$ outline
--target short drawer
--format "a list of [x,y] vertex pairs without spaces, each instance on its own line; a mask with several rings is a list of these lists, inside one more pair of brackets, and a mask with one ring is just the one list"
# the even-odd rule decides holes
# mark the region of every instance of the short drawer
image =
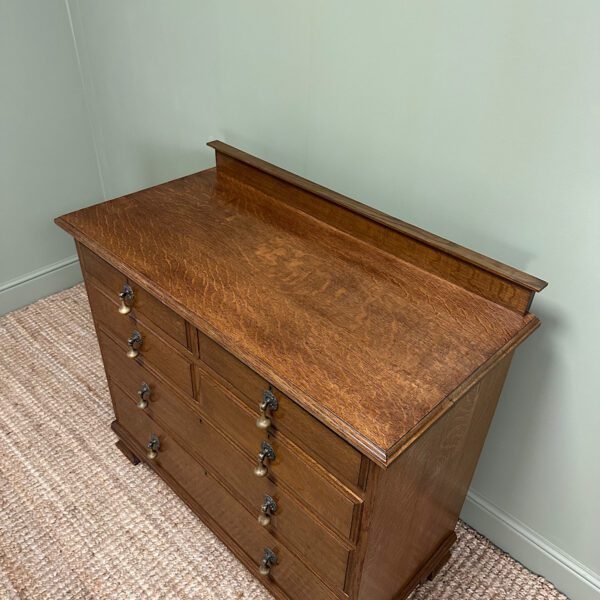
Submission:
[[[148,363],[167,378],[185,394],[193,397],[192,370],[191,362],[184,356],[185,351],[178,351],[166,342],[144,322],[133,320],[116,312],[116,304],[101,291],[93,285],[87,285],[87,291],[93,315],[100,327],[108,330],[116,341],[115,347],[112,351],[119,353],[132,364],[137,363],[141,365]],[[136,332],[141,336],[141,344],[137,345],[138,355],[134,358],[127,357],[130,347],[127,342]],[[107,353],[103,353],[105,362],[109,358]]]
[[256,456],[261,449],[263,441],[269,442],[275,454],[275,459],[267,461],[270,478],[276,483],[280,482],[291,488],[310,508],[344,537],[350,538],[354,511],[360,499],[337,481],[321,467],[311,465],[309,458],[280,432],[256,428],[256,415],[238,398],[218,383],[208,374],[199,369],[197,398],[201,409],[213,423],[222,428],[229,437],[250,456]]
[[119,295],[123,290],[125,285],[130,286],[132,293],[131,297],[126,303],[129,309],[128,316],[135,320],[139,318],[151,322],[184,347],[189,348],[185,320],[136,283],[113,267],[86,247],[80,245],[79,250],[81,255],[86,276],[93,278],[94,284],[102,287],[109,297],[120,305],[121,301]]
[[[272,416],[273,427],[291,436],[330,471],[354,485],[360,484],[361,457],[360,453],[278,390],[273,390],[278,402],[278,407]],[[198,331],[199,339],[200,355],[203,362],[240,392],[242,398],[252,411],[258,416],[258,407],[262,400],[264,391],[269,389],[269,383],[204,334]]]
[[[336,598],[304,564],[293,555],[282,542],[276,539],[264,528],[259,525],[255,517],[249,512],[231,495],[199,464],[192,458],[170,434],[144,412],[137,409],[134,403],[122,393],[117,391],[116,401],[118,422],[135,444],[134,450],[160,474],[167,478],[168,483],[175,481],[230,538],[244,553],[248,561],[256,565],[253,573],[260,577],[259,568],[266,547],[272,550],[277,558],[277,563],[272,567],[268,576],[270,580],[281,587],[291,599],[317,598],[329,599]],[[154,436],[161,442],[155,458],[151,460],[146,456],[146,444]],[[315,543],[322,541],[317,537]]]
[[137,361],[129,359],[123,351],[120,345],[109,336],[106,332],[101,330],[98,337],[104,360],[105,369],[109,380],[115,382],[132,397],[157,406],[161,403],[170,401],[169,397],[174,394],[171,387],[162,379],[147,368],[147,366]]
[[[267,478],[258,478],[253,474],[254,463],[228,443],[222,436],[181,399],[177,398],[157,380],[147,374],[140,374],[145,381],[151,381],[151,393],[146,409],[139,409],[132,399],[126,399],[120,385],[130,385],[120,380],[117,386],[111,380],[111,390],[116,409],[118,421],[127,428],[124,420],[135,420],[137,413],[148,416],[165,427],[186,450],[207,464],[242,501],[257,522],[267,495],[276,502],[276,508],[266,529],[278,532],[329,585],[336,589],[343,589],[350,546],[325,529],[314,517],[315,510],[303,506],[288,493]],[[135,395],[136,382],[129,392]]]

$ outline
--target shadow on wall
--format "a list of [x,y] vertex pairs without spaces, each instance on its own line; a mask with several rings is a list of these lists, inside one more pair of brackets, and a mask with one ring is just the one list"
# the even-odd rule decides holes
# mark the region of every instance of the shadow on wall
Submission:
[[[566,391],[555,388],[562,379],[559,374],[562,368],[556,346],[567,326],[565,316],[539,300],[539,307],[535,300],[531,311],[541,319],[541,328],[516,351],[518,359],[514,360],[492,423],[480,462],[486,467],[478,470],[473,481],[473,488],[494,489],[498,495],[509,494],[511,489],[520,489],[524,481],[532,481],[537,473],[532,472],[532,465],[537,465],[541,461],[548,468],[547,462],[535,442],[547,427],[545,415],[554,408],[549,402],[552,397],[565,398]],[[543,498],[548,511],[560,511],[559,499]],[[487,477],[494,476],[495,481],[483,481]],[[556,477],[564,477],[565,473],[561,471]],[[559,502],[557,506],[550,507],[555,501]],[[502,489],[497,488],[501,481]]]
[[[452,219],[452,234],[449,239],[466,247],[472,249],[516,268],[529,272],[527,265],[531,265],[537,256],[531,249],[526,249],[507,242],[506,239],[485,233],[473,226],[473,223],[466,223],[463,227],[463,221],[456,219]],[[534,307],[533,312],[537,314],[535,308],[539,298],[534,301]]]
[[[147,141],[146,143],[138,144],[133,155],[128,157],[130,167],[127,171],[116,169],[107,186],[107,198],[113,198],[144,189],[200,171],[214,166],[214,152],[203,144],[199,146],[185,148],[175,145],[158,144],[154,141]],[[111,157],[111,161],[118,160],[118,157]]]

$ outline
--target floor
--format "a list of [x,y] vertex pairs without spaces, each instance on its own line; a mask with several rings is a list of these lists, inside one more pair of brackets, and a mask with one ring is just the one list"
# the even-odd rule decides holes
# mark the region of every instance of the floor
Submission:
[[[133,467],[114,446],[115,438],[109,426],[112,419],[110,401],[83,286],[78,286],[0,318],[0,553],[0,598],[49,599],[169,599],[262,600],[272,597],[156,475],[144,466]],[[450,562],[435,579],[418,589],[410,599],[565,599],[548,582],[525,569],[461,522],[457,527],[458,541]]]

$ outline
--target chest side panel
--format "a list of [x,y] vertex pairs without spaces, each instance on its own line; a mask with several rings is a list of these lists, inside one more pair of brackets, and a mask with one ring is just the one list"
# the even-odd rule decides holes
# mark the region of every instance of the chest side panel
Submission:
[[363,524],[363,538],[359,544],[365,556],[355,591],[361,600],[386,600],[406,597],[411,590],[434,570],[437,562],[447,559],[449,548],[455,539],[454,530],[492,419],[512,357],[511,353],[506,356],[457,402],[455,406],[418,439],[385,471],[381,472],[375,485],[373,507],[368,524]]

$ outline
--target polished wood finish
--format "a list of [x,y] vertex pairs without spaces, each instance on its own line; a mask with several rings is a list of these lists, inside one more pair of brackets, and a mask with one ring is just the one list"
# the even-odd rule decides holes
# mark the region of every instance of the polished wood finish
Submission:
[[92,284],[87,287],[88,297],[96,319],[101,327],[110,330],[118,341],[123,356],[127,355],[129,338],[136,330],[140,333],[143,341],[140,348],[138,357],[129,360],[143,364],[148,363],[164,371],[172,382],[190,396],[194,396],[193,385],[192,366],[189,357],[175,348],[146,322],[139,319],[134,320],[118,313],[118,304],[114,302],[99,289]]
[[[355,597],[367,600],[387,599],[401,595],[406,591],[403,582],[412,581],[429,557],[433,548],[438,548],[453,532],[487,432],[512,356],[508,354],[444,416],[423,434],[417,443],[410,446],[388,470],[376,474],[373,483],[374,504],[369,519],[363,523],[364,532],[359,552],[366,551],[360,584]],[[411,540],[406,545],[410,552],[398,552],[398,540]]]
[[88,275],[93,281],[94,285],[102,289],[109,298],[118,304],[118,295],[122,290],[124,284],[128,284],[133,290],[134,298],[131,304],[131,311],[128,315],[134,324],[138,319],[151,322],[172,340],[176,341],[187,348],[189,346],[187,329],[185,320],[163,304],[137,284],[134,280],[128,278],[99,257],[81,245],[80,250],[80,258]]
[[165,377],[148,363],[143,363],[136,361],[131,361],[122,351],[122,347],[108,331],[101,328],[98,334],[100,346],[104,359],[104,363],[109,380],[115,382],[135,398],[145,382],[150,387],[150,396],[148,400],[149,410],[153,407],[169,401],[169,397],[175,394],[186,395],[168,382]]
[[[276,539],[264,528],[259,525],[254,515],[248,512],[225,491],[208,472],[193,460],[162,427],[136,408],[135,404],[116,391],[118,420],[112,427],[121,438],[128,441],[135,454],[162,475],[168,474],[176,491],[181,487],[197,502],[202,512],[206,511],[235,542],[239,552],[243,552],[253,571],[261,559],[264,547],[273,548],[280,562],[273,569],[268,579],[263,579],[263,583],[271,582],[285,590],[294,598],[332,598],[336,596]],[[154,461],[147,458],[145,449],[146,443],[154,433],[160,440],[161,446]]]
[[[335,490],[327,490],[327,482],[321,483],[321,488],[315,481],[316,475],[294,457],[290,460],[301,469],[287,484],[277,476],[261,479],[253,474],[254,460],[236,441],[235,432],[228,428],[228,432],[233,438],[226,439],[210,418],[214,415],[206,414],[197,404],[187,401],[158,376],[137,365],[132,369],[114,341],[106,332],[101,332],[99,337],[110,378],[111,393],[118,398],[116,409],[117,415],[123,409],[118,407],[125,402],[121,389],[131,398],[126,407],[137,400],[137,392],[142,382],[146,382],[151,390],[147,408],[138,410],[166,428],[188,452],[207,465],[219,477],[241,498],[246,507],[258,517],[266,493],[276,500],[278,507],[269,528],[289,544],[307,555],[310,566],[335,588],[343,588],[349,552],[355,547],[334,531],[336,525],[349,535],[354,507],[351,503],[345,521],[338,514],[346,501],[335,496],[327,502],[327,493],[335,494]],[[288,453],[281,451],[282,456],[288,461]],[[308,504],[309,510],[302,506],[303,501]],[[337,505],[338,511],[331,512]],[[119,419],[123,427],[128,427]]]
[[213,169],[64,216],[57,221],[83,243],[104,257],[277,387],[371,459],[384,466],[395,458],[397,449],[425,417],[430,418],[444,408],[444,400],[480,366],[522,333],[529,334],[539,323],[531,313],[523,315],[477,295],[334,228],[230,177],[217,178]]
[[394,600],[406,600],[414,590],[416,586],[428,580],[432,580],[446,564],[451,556],[451,549],[457,538],[455,532],[452,532],[444,541],[432,556],[423,564],[419,570],[406,584],[403,588],[394,598]]
[[268,441],[274,450],[276,459],[268,462],[269,478],[276,482],[294,486],[297,493],[341,535],[350,539],[353,516],[356,505],[361,503],[361,499],[342,485],[315,461],[281,433],[274,430],[263,432],[255,427],[255,415],[236,399],[204,373],[201,377],[200,393],[202,410],[219,428],[224,429],[233,440],[252,457],[256,456],[263,440]]
[[253,463],[227,443],[213,428],[180,399],[163,395],[159,401],[152,401],[146,410],[137,409],[134,398],[127,399],[117,382],[112,382],[111,391],[116,400],[116,411],[119,423],[128,430],[132,432],[131,421],[145,421],[140,414],[151,418],[157,429],[173,432],[172,437],[193,457],[211,471],[224,487],[230,489],[252,515],[256,521],[266,494],[270,495],[277,503],[277,509],[267,529],[288,546],[304,556],[308,566],[334,589],[343,590],[349,553],[354,547],[342,541],[317,519],[318,510],[311,514],[284,488],[274,485],[272,481],[258,479],[252,474]]
[[235,391],[254,413],[254,418],[259,417],[258,407],[264,391],[270,388],[278,400],[278,408],[272,415],[274,427],[293,437],[294,441],[318,457],[318,460],[337,476],[355,485],[360,485],[361,467],[361,454],[292,401],[279,390],[275,389],[265,380],[205,335],[198,331],[200,355],[205,372],[210,372],[225,386],[231,385],[230,389]]
[[105,292],[115,300],[125,284],[129,283],[128,278],[123,274],[97,255],[86,248],[86,247],[78,243],[78,253],[80,262],[87,279],[96,286],[104,288]]
[[[395,219],[216,141],[217,168],[60,217],[56,222],[75,236],[116,416],[117,445],[129,460],[147,462],[256,575],[266,546],[279,557],[262,581],[277,598],[327,598],[381,600],[406,598],[421,581],[433,576],[447,562],[455,538],[454,529],[515,349],[540,323],[529,311],[533,294],[546,283]],[[267,389],[279,401],[266,430],[257,427],[259,405]],[[274,452],[265,477],[257,477],[258,452],[265,441]],[[258,518],[266,494],[277,502],[276,514],[260,525]],[[127,339],[135,329],[143,335],[138,357],[127,357]],[[121,312],[119,294],[125,283],[133,288],[134,299]],[[155,457],[145,454],[153,435],[161,441]],[[137,392],[147,386],[142,403]]]
[[219,174],[232,177],[311,215],[380,249],[393,254],[445,279],[493,301],[523,313],[528,310],[535,292],[539,292],[547,285],[544,281],[435,235],[275,166],[221,142],[215,141],[207,144],[217,150],[217,163]]

